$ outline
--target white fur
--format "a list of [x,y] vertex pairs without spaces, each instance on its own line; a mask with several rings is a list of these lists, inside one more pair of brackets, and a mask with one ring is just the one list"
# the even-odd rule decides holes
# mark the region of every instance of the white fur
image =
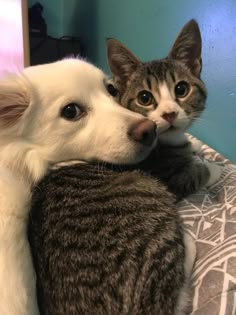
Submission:
[[198,154],[200,151],[203,145],[202,141],[199,140],[195,138],[191,139],[189,139],[190,143],[191,141],[192,151],[194,154]]
[[176,146],[184,144],[189,141],[187,137],[183,131],[181,130],[175,130],[171,131],[165,132],[160,136],[160,143],[164,143],[172,146]]
[[[128,135],[128,129],[134,124],[143,120],[142,116],[131,112],[117,105],[107,92],[104,84],[105,76],[102,71],[90,64],[78,59],[68,59],[54,63],[27,68],[21,74],[8,77],[0,82],[0,207],[0,315],[38,315],[36,299],[35,276],[26,235],[26,229],[30,199],[29,187],[40,179],[47,171],[49,167],[59,162],[75,160],[81,160],[85,161],[100,160],[115,163],[135,163],[140,161],[148,155],[152,149],[132,140]],[[86,114],[76,121],[69,121],[61,117],[60,113],[63,107],[72,102],[81,105]]]
[[[159,90],[160,94],[155,91],[154,96],[158,104],[157,108],[149,113],[148,118],[149,118],[156,122],[158,129],[160,133],[160,141],[164,142],[167,137],[169,145],[173,142],[178,145],[177,141],[178,135],[176,138],[176,132],[180,133],[181,131],[182,135],[190,123],[190,120],[183,109],[174,101],[174,97],[172,96],[166,83],[164,83],[159,86]],[[165,113],[170,113],[174,111],[178,115],[173,125],[176,129],[170,129],[170,124],[161,116]],[[182,138],[181,138],[179,144],[182,144]]]
[[192,272],[193,267],[196,257],[196,247],[194,239],[191,236],[188,232],[184,232],[184,236],[185,254],[185,270],[186,278],[189,279],[190,279]]
[[183,287],[181,289],[178,298],[177,306],[174,315],[181,315],[186,314],[186,310],[189,308],[191,299],[190,296],[190,284],[192,272],[195,260],[196,260],[196,246],[193,238],[186,232],[184,232],[185,257],[185,283]]
[[0,315],[35,315],[39,314],[36,300],[35,277],[34,271],[31,259],[31,255],[27,239],[26,230],[27,220],[26,220],[29,207],[30,193],[29,186],[23,181],[15,177],[10,170],[4,168],[0,168]]
[[208,181],[206,185],[206,187],[208,187],[212,185],[218,181],[221,175],[222,171],[222,166],[219,165],[213,162],[205,161],[204,162],[208,169],[210,173],[210,176]]

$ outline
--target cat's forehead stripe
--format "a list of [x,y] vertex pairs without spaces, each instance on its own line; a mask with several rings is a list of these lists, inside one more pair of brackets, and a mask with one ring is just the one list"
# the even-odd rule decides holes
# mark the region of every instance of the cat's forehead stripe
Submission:
[[176,82],[176,78],[174,72],[170,71],[169,70],[168,74],[172,81],[172,83],[175,83]]
[[127,102],[127,109],[131,110],[132,108],[131,109],[132,103],[133,103],[135,99],[134,98],[130,98]]
[[157,77],[153,75],[151,77],[152,86],[152,90],[150,91],[154,92],[158,92],[157,93],[160,98],[159,84],[159,81]]
[[144,89],[149,89],[150,91],[150,84],[149,86],[150,82],[148,84],[148,78],[144,78],[142,82],[142,85]]
[[167,60],[159,60],[151,62],[150,62],[145,65],[146,71],[146,75],[149,76],[154,76],[157,80],[157,81],[161,82],[169,80],[173,81],[171,82],[176,82],[177,78],[176,77],[176,71],[178,72],[177,68],[174,69],[172,64]]
[[151,81],[149,77],[146,78],[147,85],[150,90],[152,89]]
[[164,100],[171,99],[172,101],[172,98],[168,87],[166,83],[164,82],[160,84],[159,87],[160,94],[162,99],[166,99]]
[[146,70],[147,68],[147,75],[151,75],[151,70],[149,66],[147,66]]

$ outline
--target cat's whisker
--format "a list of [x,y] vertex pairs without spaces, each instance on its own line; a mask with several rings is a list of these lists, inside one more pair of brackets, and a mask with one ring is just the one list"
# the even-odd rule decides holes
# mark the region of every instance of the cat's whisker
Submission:
[[98,161],[97,166],[98,176],[100,174],[99,170],[100,166],[100,161]]
[[103,161],[99,161],[98,164],[98,174],[101,175],[99,174],[103,175],[104,171],[104,162]]
[[212,121],[208,119],[200,117],[191,117],[191,120],[197,121],[201,121],[209,123],[212,123]]
[[102,169],[100,170],[102,170],[101,174],[104,175],[104,171],[106,166],[106,162],[104,161],[102,161]]
[[192,117],[191,120],[198,121],[211,122],[209,120],[202,118],[196,117]]

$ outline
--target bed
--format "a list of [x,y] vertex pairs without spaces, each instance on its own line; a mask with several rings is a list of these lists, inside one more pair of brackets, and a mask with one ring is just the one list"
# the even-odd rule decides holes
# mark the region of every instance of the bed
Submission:
[[193,236],[196,241],[197,251],[197,258],[194,269],[192,278],[193,290],[193,305],[191,315],[236,315],[236,166],[212,149],[206,145],[203,145],[196,159],[206,159],[217,162],[224,167],[219,181],[208,189],[203,189],[197,193],[190,196],[179,203],[179,210],[180,214],[183,219],[186,230]]

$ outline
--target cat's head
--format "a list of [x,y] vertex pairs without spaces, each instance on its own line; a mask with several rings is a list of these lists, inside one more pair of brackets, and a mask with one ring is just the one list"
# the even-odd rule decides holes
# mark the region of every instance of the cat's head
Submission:
[[183,28],[177,37],[171,50],[166,58],[147,62],[142,62],[131,52],[119,42],[114,39],[107,39],[107,53],[108,61],[113,77],[113,81],[114,87],[110,86],[111,94],[117,97],[121,105],[133,111],[140,113],[156,122],[160,133],[160,138],[166,139],[174,137],[177,132],[186,130],[196,118],[200,115],[204,108],[207,94],[205,86],[200,76],[202,66],[201,57],[201,35],[197,22],[191,19]]

